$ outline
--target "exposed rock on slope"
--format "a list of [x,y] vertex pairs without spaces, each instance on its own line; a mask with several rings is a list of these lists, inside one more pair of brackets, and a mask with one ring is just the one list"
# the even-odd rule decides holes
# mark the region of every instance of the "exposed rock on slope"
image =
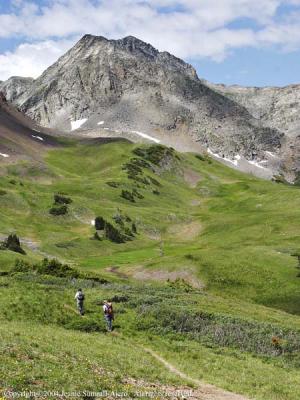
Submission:
[[225,156],[233,158],[238,153],[249,159],[264,158],[264,151],[276,151],[280,147],[281,133],[262,125],[260,121],[252,117],[246,109],[206,86],[199,80],[194,69],[188,64],[166,52],[160,52],[151,46],[133,37],[127,37],[121,40],[108,40],[102,37],[85,35],[74,47],[43,73],[41,77],[34,81],[31,88],[14,100],[19,107],[42,125],[59,128],[69,131],[73,128],[90,129],[104,129],[145,132],[155,136],[155,133],[174,137],[177,133],[189,135],[193,140],[199,141],[204,145]]
[[2,92],[9,101],[18,103],[17,102],[18,98],[24,94],[25,92],[29,90],[35,80],[32,78],[27,78],[14,76],[14,77],[9,78],[8,80],[4,82],[0,82],[0,92]]
[[279,130],[284,133],[280,155],[283,161],[282,168],[287,178],[292,181],[299,175],[300,166],[300,85],[291,85],[284,87],[266,87],[262,88],[252,87],[242,87],[237,85],[229,86],[213,84],[206,82],[211,88],[244,106],[254,117],[259,119],[266,125]]
[[260,119],[267,125],[278,129],[289,136],[292,136],[298,133],[300,128],[300,85],[291,85],[284,87],[265,87],[261,88],[255,87],[242,87],[237,85],[229,86],[212,84],[207,82],[210,87],[242,105],[256,118]]

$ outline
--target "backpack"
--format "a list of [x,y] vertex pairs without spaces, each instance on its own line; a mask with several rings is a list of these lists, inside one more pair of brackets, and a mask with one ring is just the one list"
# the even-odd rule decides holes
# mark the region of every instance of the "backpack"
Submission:
[[77,297],[78,301],[81,302],[84,300],[84,294],[81,292],[80,292]]
[[113,309],[112,304],[106,304],[106,309],[105,314],[111,316],[113,315]]

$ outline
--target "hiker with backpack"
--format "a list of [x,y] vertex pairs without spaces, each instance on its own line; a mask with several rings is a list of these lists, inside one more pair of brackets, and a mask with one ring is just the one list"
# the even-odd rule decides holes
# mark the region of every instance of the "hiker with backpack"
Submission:
[[104,300],[103,305],[103,310],[106,323],[107,327],[107,329],[110,333],[112,330],[112,322],[114,319],[114,315],[112,303],[108,302],[109,301]]
[[76,293],[75,295],[75,299],[77,303],[77,307],[80,314],[82,317],[84,314],[84,300],[85,298],[84,293],[83,293],[81,288],[79,288]]

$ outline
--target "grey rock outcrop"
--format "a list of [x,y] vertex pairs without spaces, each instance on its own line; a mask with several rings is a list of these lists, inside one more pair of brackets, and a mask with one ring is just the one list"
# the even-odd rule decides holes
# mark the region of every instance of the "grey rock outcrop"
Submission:
[[278,129],[289,136],[293,136],[299,132],[300,126],[300,85],[291,85],[284,87],[265,87],[261,88],[255,87],[244,87],[236,85],[229,86],[213,84],[206,82],[211,88],[242,105],[256,118],[260,119],[267,125]]
[[2,92],[8,100],[18,105],[18,100],[25,92],[29,91],[34,81],[34,79],[32,78],[28,78],[24,77],[14,76],[3,82],[0,82],[0,92]]
[[228,86],[220,84],[212,84],[205,81],[208,86],[229,98],[244,106],[254,117],[259,119],[266,125],[279,130],[284,133],[284,137],[282,141],[282,146],[280,154],[282,159],[282,166],[284,173],[291,182],[299,175],[300,167],[300,85],[291,85],[283,87],[265,87],[261,88],[255,87],[244,87],[236,85]]

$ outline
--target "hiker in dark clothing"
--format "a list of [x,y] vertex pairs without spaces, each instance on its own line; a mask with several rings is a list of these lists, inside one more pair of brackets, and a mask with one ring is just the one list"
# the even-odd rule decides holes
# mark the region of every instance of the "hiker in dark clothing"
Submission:
[[75,295],[75,299],[77,303],[77,307],[79,311],[80,315],[84,316],[84,301],[85,297],[82,291],[82,289],[78,289]]
[[111,303],[105,300],[103,303],[103,310],[106,323],[108,332],[111,332],[113,328],[112,327],[112,322],[114,319],[114,315],[113,308]]

